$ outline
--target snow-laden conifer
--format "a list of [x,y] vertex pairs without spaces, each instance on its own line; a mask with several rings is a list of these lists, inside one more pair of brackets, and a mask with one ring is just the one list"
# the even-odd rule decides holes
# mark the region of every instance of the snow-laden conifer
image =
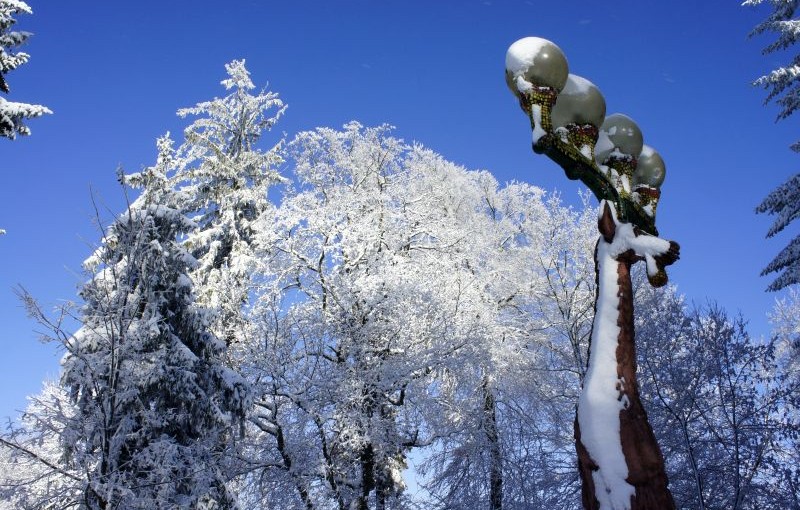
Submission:
[[[760,213],[769,213],[777,217],[767,233],[767,237],[771,237],[782,231],[791,223],[800,217],[800,174],[797,174],[771,192],[767,196],[755,210]],[[761,274],[778,273],[778,277],[769,285],[768,290],[778,290],[793,284],[800,284],[800,236],[795,236],[763,270]]]
[[[784,119],[795,113],[800,106],[800,55],[794,54],[788,63],[780,66],[755,81],[755,85],[762,87],[768,92],[765,102],[775,101],[779,107],[778,121]],[[763,50],[765,54],[786,51],[793,47],[800,39],[800,19],[796,18],[798,2],[782,0],[768,0],[772,8],[772,13],[751,32],[751,36],[766,33],[774,34],[777,38]],[[771,238],[800,216],[800,174],[796,174],[767,195],[755,210],[759,213],[766,213],[776,215],[776,220],[766,235]],[[800,283],[800,236],[795,236],[783,250],[764,268],[762,275],[778,272],[778,277],[768,286],[768,290],[776,291],[791,285]],[[766,0],[747,0],[742,5],[751,6],[762,4]],[[800,141],[791,146],[794,151],[800,152]]]
[[248,287],[255,261],[255,222],[272,207],[268,197],[269,188],[283,180],[278,173],[278,167],[283,161],[281,154],[282,140],[266,150],[259,149],[259,139],[272,128],[287,108],[276,93],[264,90],[253,95],[254,86],[243,60],[235,60],[225,65],[228,76],[222,83],[229,95],[178,110],[179,117],[197,117],[184,131],[184,142],[177,147],[168,133],[158,141],[158,158],[155,167],[126,177],[127,183],[139,187],[144,186],[147,175],[157,168],[165,176],[158,185],[176,191],[168,196],[170,206],[193,219],[195,226],[186,232],[185,245],[199,263],[190,271],[198,302],[214,313],[212,329],[221,340],[231,344],[243,327],[241,311],[248,298]]
[[245,413],[247,395],[245,382],[220,361],[226,346],[210,332],[209,314],[195,303],[189,272],[198,264],[177,239],[195,225],[174,209],[160,203],[166,197],[154,192],[144,195],[109,227],[100,248],[85,263],[93,275],[80,292],[85,303],[80,312],[81,328],[66,341],[61,382],[76,405],[76,413],[62,432],[62,439],[85,480],[83,503],[89,508],[195,508],[204,503],[232,508],[234,499],[227,489],[226,457],[230,441]]
[[[14,16],[21,14],[31,14],[32,10],[23,0],[0,0],[0,92],[8,94],[11,90],[5,78],[6,74],[29,61],[29,54],[16,50],[19,46],[23,45],[31,35],[29,32],[11,30],[16,21]],[[29,135],[31,130],[23,123],[27,119],[37,117],[51,112],[46,106],[9,101],[0,96],[0,137],[13,139],[18,135]]]

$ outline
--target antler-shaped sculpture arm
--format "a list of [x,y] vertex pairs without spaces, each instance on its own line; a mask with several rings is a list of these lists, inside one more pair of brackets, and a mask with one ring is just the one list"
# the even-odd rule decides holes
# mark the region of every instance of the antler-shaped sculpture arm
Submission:
[[680,245],[675,242],[646,234],[631,224],[619,221],[615,207],[611,201],[602,200],[600,207],[600,214],[598,220],[598,227],[601,235],[606,243],[610,244],[609,253],[612,257],[619,259],[627,258],[631,263],[641,260],[646,261],[648,280],[655,287],[660,287],[666,284],[668,280],[665,267],[672,264],[680,258]]

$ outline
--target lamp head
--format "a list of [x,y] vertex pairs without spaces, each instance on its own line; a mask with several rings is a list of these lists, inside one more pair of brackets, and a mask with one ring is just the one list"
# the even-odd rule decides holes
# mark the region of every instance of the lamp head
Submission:
[[506,82],[513,93],[518,96],[523,92],[534,87],[548,87],[560,92],[564,87],[569,73],[567,61],[561,49],[549,40],[536,37],[527,37],[514,42],[507,51],[505,65]]
[[600,128],[601,133],[607,137],[609,144],[604,144],[602,148],[599,142],[596,158],[601,165],[609,155],[616,149],[623,154],[634,157],[638,156],[642,150],[643,144],[643,137],[641,131],[634,121],[624,114],[615,113],[605,118],[604,122]]
[[564,87],[559,94],[551,113],[551,119],[554,128],[565,127],[569,124],[591,125],[599,129],[603,123],[606,111],[606,105],[605,100],[598,88],[588,80],[577,75],[569,74]]
[[634,188],[638,186],[642,185],[652,188],[660,188],[665,178],[665,164],[661,156],[650,146],[644,145],[638,157],[637,166],[632,178]]

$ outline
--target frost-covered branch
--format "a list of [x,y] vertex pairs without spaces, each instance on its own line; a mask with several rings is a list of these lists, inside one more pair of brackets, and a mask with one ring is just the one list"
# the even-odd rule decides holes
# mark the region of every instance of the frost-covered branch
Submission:
[[[7,73],[14,70],[28,61],[29,55],[14,49],[25,43],[31,34],[27,32],[13,31],[12,27],[16,22],[14,16],[18,14],[31,14],[32,10],[26,3],[20,0],[0,0],[0,92],[9,93],[10,89],[4,77]],[[30,135],[30,130],[23,122],[29,119],[52,113],[46,106],[8,101],[0,96],[0,137],[14,139],[18,135]]]

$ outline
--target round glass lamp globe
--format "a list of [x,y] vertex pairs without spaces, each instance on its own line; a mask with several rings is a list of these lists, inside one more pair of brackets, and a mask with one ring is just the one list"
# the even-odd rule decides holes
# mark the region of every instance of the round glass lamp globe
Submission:
[[644,145],[637,161],[637,166],[632,178],[634,186],[639,185],[644,185],[653,188],[660,188],[665,179],[665,164],[661,156],[650,146]]
[[606,134],[614,147],[624,154],[634,156],[638,156],[642,150],[643,144],[643,137],[641,131],[635,122],[627,116],[623,114],[616,113],[607,117],[601,126],[600,130]]
[[605,117],[606,109],[605,100],[598,88],[587,79],[570,73],[564,87],[559,94],[551,113],[552,124],[555,128],[563,127],[571,123],[582,125],[590,124],[598,128],[602,125]]
[[520,77],[533,86],[544,86],[552,88],[560,92],[564,87],[569,73],[567,61],[561,49],[551,41],[536,37],[527,37],[514,42],[507,51],[506,58],[506,81],[514,94],[519,95],[519,86],[516,79]]

